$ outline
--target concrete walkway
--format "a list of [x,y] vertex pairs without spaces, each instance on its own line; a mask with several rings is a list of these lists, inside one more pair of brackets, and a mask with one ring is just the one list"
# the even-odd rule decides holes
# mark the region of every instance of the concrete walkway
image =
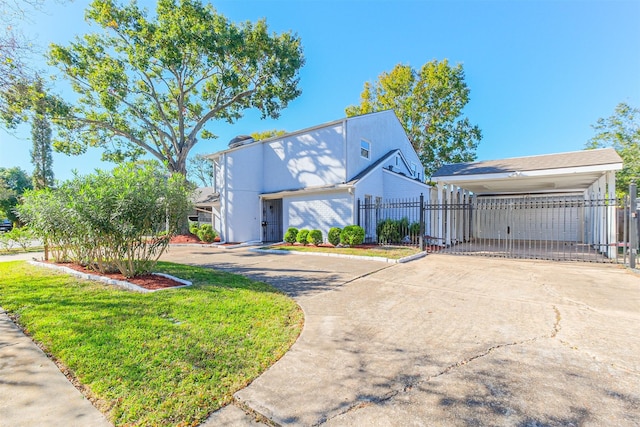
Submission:
[[205,426],[256,426],[256,413],[279,425],[380,426],[429,425],[640,425],[640,276],[618,266],[434,255],[401,266],[361,266],[348,260],[334,260],[326,266],[320,258],[291,255],[258,257],[254,254],[179,250],[170,251],[168,259],[231,270],[271,283],[292,295],[305,311],[305,328],[291,350],[263,375],[235,395],[237,402],[212,415]]
[[[434,255],[406,264],[395,265],[312,256],[256,254],[243,249],[230,251],[212,248],[173,247],[162,259],[224,269],[271,283],[289,293],[305,310],[305,329],[290,351],[264,374],[235,395],[237,402],[211,415],[205,426],[255,426],[265,418],[276,424],[308,426],[500,425],[640,425],[640,276],[614,265],[525,261]],[[65,382],[64,376],[41,374],[36,368],[49,359],[40,353],[32,363],[20,362],[25,356],[6,356],[8,348],[21,346],[14,341],[22,335],[5,327],[0,330],[0,426],[9,415],[19,422],[20,408],[34,408],[30,422],[6,425],[73,425],[101,425],[94,411],[76,412],[76,399],[58,400],[63,393],[50,384]],[[34,382],[35,398],[5,401],[20,388],[19,382]],[[26,366],[19,378],[7,375]],[[32,344],[24,343],[28,353],[37,353]],[[76,393],[80,402],[89,403]]]

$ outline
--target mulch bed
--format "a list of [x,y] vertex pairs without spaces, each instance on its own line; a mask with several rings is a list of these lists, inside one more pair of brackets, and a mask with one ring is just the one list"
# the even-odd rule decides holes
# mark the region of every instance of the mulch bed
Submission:
[[184,283],[178,282],[169,278],[153,274],[142,275],[130,278],[127,278],[120,273],[102,273],[88,269],[81,265],[73,263],[57,263],[49,262],[49,263],[70,268],[83,273],[106,277],[121,281],[125,281],[149,290],[153,290],[162,289],[180,286],[184,286]]
[[[173,244],[186,244],[184,243],[193,244],[207,244],[204,242],[199,240],[198,237],[192,234],[188,234],[190,235],[178,235],[174,236],[170,239],[170,243]],[[219,242],[220,238],[217,236],[214,240],[214,242]]]

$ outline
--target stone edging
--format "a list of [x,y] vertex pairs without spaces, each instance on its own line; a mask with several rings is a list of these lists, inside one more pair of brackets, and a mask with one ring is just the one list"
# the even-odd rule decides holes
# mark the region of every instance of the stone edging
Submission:
[[36,266],[48,268],[61,271],[84,279],[102,282],[107,284],[119,286],[132,291],[144,293],[149,293],[163,290],[176,289],[192,285],[192,282],[162,273],[151,273],[153,274],[171,279],[183,284],[183,286],[177,286],[173,287],[156,289],[152,290],[144,288],[129,282],[113,279],[95,274],[85,273],[64,266],[41,262],[33,260],[27,262],[30,264]]
[[307,255],[322,256],[342,258],[362,260],[369,260],[394,264],[404,263],[425,257],[428,253],[425,251],[398,259],[392,259],[384,257],[376,257],[356,255],[351,255],[330,253],[308,252],[292,251],[282,250],[266,249],[252,248],[248,251],[263,253],[276,254],[288,254]]

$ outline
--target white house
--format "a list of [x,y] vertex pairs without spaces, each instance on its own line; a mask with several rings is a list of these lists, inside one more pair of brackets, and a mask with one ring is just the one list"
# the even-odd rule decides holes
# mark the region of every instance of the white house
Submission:
[[417,198],[421,193],[428,195],[430,187],[424,183],[424,169],[403,128],[392,110],[343,119],[260,141],[254,141],[249,137],[233,139],[227,149],[208,156],[214,164],[214,196],[212,204],[212,222],[222,241],[233,242],[261,241],[266,242],[281,241],[287,227],[321,229],[325,238],[330,227],[342,227],[357,223],[357,199],[365,203],[392,198]]

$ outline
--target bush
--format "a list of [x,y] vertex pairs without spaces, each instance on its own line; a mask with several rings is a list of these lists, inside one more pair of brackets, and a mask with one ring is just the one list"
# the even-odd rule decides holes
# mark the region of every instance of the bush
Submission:
[[297,242],[302,244],[305,245],[307,244],[307,240],[309,232],[309,230],[303,229],[301,230],[299,230],[297,235],[296,240]]
[[310,244],[316,245],[316,246],[322,243],[323,243],[323,239],[322,232],[319,230],[315,229],[310,231],[307,238],[307,242]]
[[212,224],[203,224],[199,226],[199,227],[196,234],[200,240],[206,243],[210,243],[214,241],[217,236],[217,234],[213,229],[211,225]]
[[364,230],[362,227],[355,225],[351,225],[345,227],[340,234],[340,244],[352,246],[362,244],[364,240],[365,234]]
[[14,227],[10,232],[5,233],[5,237],[11,240],[16,243],[25,251],[30,247],[34,236],[30,229],[26,227]]
[[400,222],[391,219],[387,219],[378,223],[376,232],[377,232],[378,243],[385,244],[399,243],[401,241]]
[[[25,193],[22,204],[18,209],[20,219],[28,225],[38,237],[50,245],[53,258],[58,261],[72,261],[103,273],[119,270],[126,278],[151,272],[157,261],[168,245],[170,235],[179,230],[183,224],[191,207],[191,187],[179,173],[167,178],[165,169],[157,162],[140,162],[120,165],[111,171],[97,171],[93,174],[75,177],[54,190],[39,190]],[[168,226],[169,234],[162,234]]]
[[198,231],[199,227],[199,223],[197,222],[195,222],[189,221],[189,232],[192,234],[197,236]]
[[332,245],[337,246],[340,242],[340,234],[342,230],[342,229],[337,227],[333,227],[329,230],[328,235],[328,240]]
[[289,244],[293,244],[297,241],[298,229],[294,227],[289,227],[286,232],[284,236],[284,241]]

